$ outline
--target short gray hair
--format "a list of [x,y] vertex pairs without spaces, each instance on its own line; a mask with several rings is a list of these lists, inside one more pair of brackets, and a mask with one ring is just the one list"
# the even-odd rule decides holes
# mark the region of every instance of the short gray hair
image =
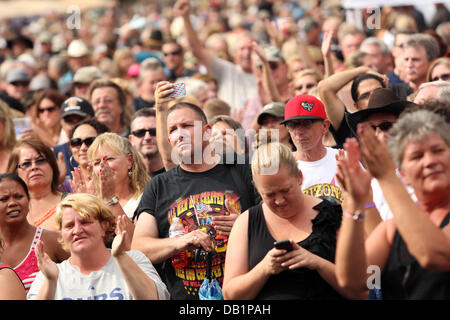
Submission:
[[434,112],[427,110],[420,110],[413,112],[401,115],[391,130],[387,143],[392,157],[397,167],[401,168],[401,165],[405,148],[413,140],[417,140],[419,141],[434,133],[442,137],[448,146],[450,146],[450,124],[444,120],[445,118]]
[[425,49],[427,60],[431,61],[435,59],[439,56],[440,51],[439,44],[433,36],[426,34],[421,34],[417,33],[419,34],[414,34],[408,38],[404,44],[404,48],[411,47],[415,48],[419,47],[423,47]]
[[435,99],[437,99],[450,102],[450,82],[442,80],[437,80],[437,81],[422,83],[419,87],[418,91],[419,91],[427,87],[434,86],[438,87],[439,89]]
[[387,45],[381,40],[375,37],[370,37],[368,38],[367,38],[362,42],[360,46],[360,50],[364,50],[364,47],[371,45],[374,45],[379,47],[383,55],[386,55],[390,53],[390,51]]

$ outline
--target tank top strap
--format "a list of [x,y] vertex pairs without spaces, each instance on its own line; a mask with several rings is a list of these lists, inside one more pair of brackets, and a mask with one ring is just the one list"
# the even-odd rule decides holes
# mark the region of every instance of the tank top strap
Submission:
[[450,212],[448,213],[447,214],[442,221],[440,225],[440,228],[444,228],[445,226],[449,224],[450,220]]
[[35,233],[33,241],[32,240],[31,250],[35,250],[36,245],[38,241],[39,241],[41,237],[43,232],[43,228],[41,227],[37,227]]

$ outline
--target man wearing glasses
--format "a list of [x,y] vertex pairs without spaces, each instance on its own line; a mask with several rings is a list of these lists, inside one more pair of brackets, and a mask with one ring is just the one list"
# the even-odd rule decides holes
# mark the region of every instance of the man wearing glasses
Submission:
[[130,128],[131,128],[131,134],[129,135],[129,139],[132,145],[140,152],[147,167],[149,175],[153,177],[165,171],[157,144],[156,135],[156,114],[154,108],[145,108],[139,110],[133,115]]
[[179,78],[186,77],[190,77],[198,71],[191,69],[185,68],[184,63],[184,52],[182,47],[175,41],[170,41],[165,43],[162,47],[162,52],[164,56],[164,61],[166,65],[170,72],[170,74],[168,77],[168,81],[175,82]]
[[20,101],[24,95],[29,89],[30,80],[31,80],[26,70],[22,69],[13,69],[8,72],[6,79],[6,83],[5,90],[7,94],[11,97]]
[[315,97],[310,95],[298,95],[288,101],[285,107],[284,120],[280,123],[285,125],[296,148],[294,156],[297,161],[297,165],[302,174],[302,189],[304,193],[316,197],[321,197],[339,204],[343,201],[342,192],[336,181],[335,175],[337,171],[336,157],[338,150],[324,146],[322,141],[324,136],[329,130],[330,122],[327,117],[323,103]]

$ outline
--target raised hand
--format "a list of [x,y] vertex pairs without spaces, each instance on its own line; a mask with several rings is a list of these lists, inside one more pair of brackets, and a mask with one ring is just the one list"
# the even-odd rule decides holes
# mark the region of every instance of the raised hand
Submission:
[[189,0],[178,0],[175,4],[173,8],[173,12],[175,16],[188,17],[189,17],[190,12],[191,8],[190,9],[190,4]]
[[59,271],[56,264],[48,255],[45,251],[44,248],[44,243],[40,240],[36,243],[35,252],[38,264],[40,270],[48,280],[52,281],[56,281],[58,279]]
[[361,142],[361,155],[365,165],[374,178],[379,179],[387,175],[395,174],[395,169],[396,167],[390,154],[386,144],[380,142],[380,140],[375,136],[375,132],[369,125],[365,124],[359,124],[357,128],[357,133],[359,138]]
[[131,248],[131,243],[132,233],[130,237],[128,230],[127,229],[127,218],[125,214],[121,216],[117,217],[116,222],[117,220],[116,229],[116,235],[113,240],[111,247],[111,253],[113,257],[117,257],[123,254]]
[[359,206],[369,202],[368,199],[371,199],[371,175],[361,167],[360,160],[360,151],[357,140],[353,138],[347,140],[344,144],[345,154],[341,149],[336,157],[338,169],[337,175],[336,176],[345,193],[344,199],[346,204],[353,206],[349,210],[356,210],[355,206]]
[[112,199],[116,194],[115,193],[115,184],[113,180],[114,173],[110,167],[107,160],[106,161],[106,157],[103,157],[100,163],[99,178],[98,176],[100,193],[102,199],[106,201],[108,201]]
[[168,109],[168,103],[175,99],[172,97],[167,96],[172,93],[174,91],[173,86],[173,84],[167,81],[162,81],[157,83],[155,91],[155,107],[157,111],[167,111]]

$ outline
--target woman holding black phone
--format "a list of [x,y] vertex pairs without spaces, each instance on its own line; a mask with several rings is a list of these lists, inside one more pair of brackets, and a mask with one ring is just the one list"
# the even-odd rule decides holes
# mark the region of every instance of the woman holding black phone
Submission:
[[336,282],[334,261],[336,241],[336,234],[340,225],[342,213],[341,206],[303,194],[301,187],[303,177],[289,148],[278,142],[260,146],[252,157],[252,172],[255,185],[263,200],[262,204],[253,207],[239,216],[234,225],[229,238],[226,258],[223,294],[225,299],[342,299]]

